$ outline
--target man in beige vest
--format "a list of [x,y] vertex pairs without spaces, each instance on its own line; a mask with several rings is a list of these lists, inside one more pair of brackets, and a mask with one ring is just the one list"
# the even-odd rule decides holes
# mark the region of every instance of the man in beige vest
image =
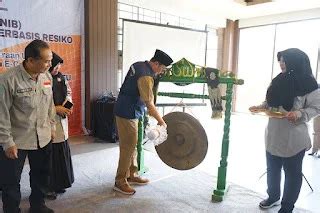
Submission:
[[55,212],[46,206],[44,200],[44,196],[47,190],[52,146],[51,141],[54,137],[55,131],[55,109],[52,96],[52,78],[48,70],[51,66],[52,53],[47,43],[40,40],[34,40],[25,47],[25,60],[20,65],[11,68],[0,75],[0,180],[0,184],[2,187],[2,200],[4,213],[16,213],[21,211],[19,207],[21,199],[20,184],[21,175],[25,160],[27,155],[30,167],[30,178],[31,194],[29,198],[30,206],[30,212],[40,213]]

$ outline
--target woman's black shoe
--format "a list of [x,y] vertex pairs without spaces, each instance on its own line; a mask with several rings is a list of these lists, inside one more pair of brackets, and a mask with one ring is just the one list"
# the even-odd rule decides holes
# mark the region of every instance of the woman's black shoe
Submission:
[[268,199],[266,199],[262,201],[259,203],[260,208],[264,209],[268,209],[281,204],[281,203],[280,199],[275,201],[272,201]]
[[56,200],[57,198],[57,194],[54,192],[48,192],[45,196],[46,199],[51,200]]
[[62,194],[66,192],[66,190],[64,189],[59,189],[61,190],[56,190],[55,193],[60,194]]

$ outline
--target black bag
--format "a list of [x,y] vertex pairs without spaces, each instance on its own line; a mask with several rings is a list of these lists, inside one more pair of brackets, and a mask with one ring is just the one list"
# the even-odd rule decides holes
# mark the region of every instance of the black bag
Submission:
[[99,98],[99,99],[95,101],[93,109],[94,114],[93,119],[93,135],[98,138],[109,142],[114,143],[118,140],[115,122],[114,111],[114,107],[116,100],[116,99],[113,95],[109,95],[107,96],[103,96]]

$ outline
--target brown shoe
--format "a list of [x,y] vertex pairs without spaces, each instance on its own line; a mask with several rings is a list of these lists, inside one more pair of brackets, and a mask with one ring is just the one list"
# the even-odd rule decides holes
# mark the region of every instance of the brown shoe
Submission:
[[136,191],[127,183],[125,183],[121,185],[119,185],[115,183],[115,186],[114,184],[113,190],[119,192],[123,194],[129,195],[133,195]]
[[128,183],[132,184],[133,185],[145,185],[149,183],[149,180],[148,179],[137,176],[135,177],[130,177],[127,179]]

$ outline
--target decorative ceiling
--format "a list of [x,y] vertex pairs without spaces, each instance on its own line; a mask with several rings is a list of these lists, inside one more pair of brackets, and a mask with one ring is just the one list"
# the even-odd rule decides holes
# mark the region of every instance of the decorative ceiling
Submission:
[[145,8],[177,15],[178,16],[189,18],[196,20],[208,22],[208,21],[217,22],[223,20],[224,23],[226,19],[236,20],[260,17],[300,11],[318,8],[320,9],[320,0],[160,0],[162,1],[154,0],[120,0],[120,2],[126,3]]

